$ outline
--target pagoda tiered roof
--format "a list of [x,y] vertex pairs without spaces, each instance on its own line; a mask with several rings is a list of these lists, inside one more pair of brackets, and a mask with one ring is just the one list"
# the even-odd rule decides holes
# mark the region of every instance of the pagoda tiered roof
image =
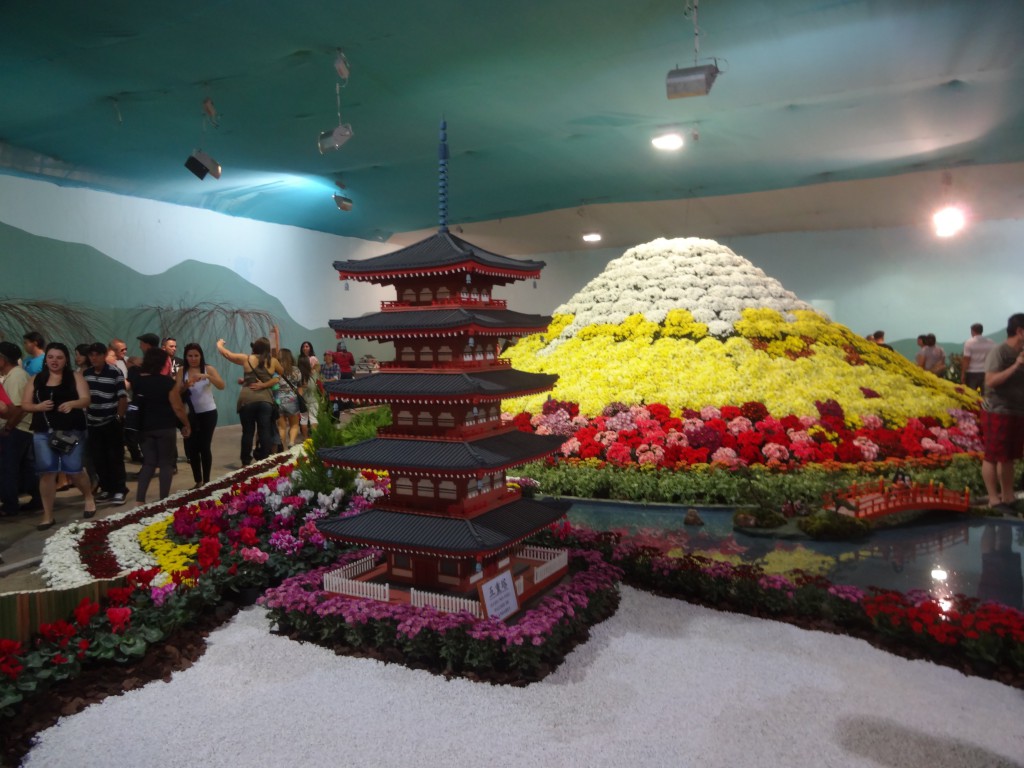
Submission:
[[378,437],[352,445],[323,448],[318,451],[320,458],[328,463],[359,469],[367,468],[421,473],[445,477],[462,477],[518,466],[544,457],[559,449],[567,438],[557,435],[539,435],[513,430],[470,441]]
[[329,325],[337,334],[351,338],[384,338],[391,339],[400,334],[404,338],[419,338],[453,336],[462,334],[521,335],[543,331],[551,322],[550,316],[522,313],[504,309],[482,309],[461,307],[373,313],[359,317],[330,320]]
[[518,397],[551,389],[557,380],[557,374],[530,373],[509,368],[474,371],[455,371],[448,373],[431,371],[415,372],[379,372],[353,379],[325,382],[324,389],[330,395],[336,395],[348,400],[390,402],[396,400],[410,400],[439,402],[454,401],[485,401]]
[[487,277],[497,284],[538,277],[545,262],[514,259],[493,253],[470,243],[446,231],[440,231],[425,239],[382,256],[359,260],[336,261],[333,265],[339,274],[338,278],[385,284],[400,278],[469,272],[473,272]]
[[570,506],[569,502],[549,500],[542,502],[521,498],[470,519],[446,517],[374,508],[350,517],[317,520],[317,529],[327,537],[358,545],[379,546],[393,551],[462,557],[487,554],[507,548],[561,518]]

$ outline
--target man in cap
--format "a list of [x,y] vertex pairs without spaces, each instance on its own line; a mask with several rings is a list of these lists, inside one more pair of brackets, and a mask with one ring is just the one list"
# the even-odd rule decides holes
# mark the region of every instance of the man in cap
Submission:
[[0,424],[0,511],[7,516],[19,512],[19,492],[23,491],[31,495],[31,500],[21,507],[20,511],[35,511],[43,509],[37,479],[34,470],[34,456],[32,449],[31,415],[24,411],[21,406],[24,389],[31,385],[31,378],[18,363],[21,353],[17,345],[4,340],[0,345],[0,382],[11,401]]

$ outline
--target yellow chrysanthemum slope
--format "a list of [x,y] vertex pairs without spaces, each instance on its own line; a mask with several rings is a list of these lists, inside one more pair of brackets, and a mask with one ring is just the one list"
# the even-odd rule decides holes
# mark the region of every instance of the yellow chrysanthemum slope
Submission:
[[[558,310],[548,331],[525,338],[504,353],[515,369],[559,375],[551,398],[578,402],[583,414],[596,415],[609,403],[662,402],[673,411],[760,401],[775,415],[817,416],[815,401],[836,400],[853,423],[868,414],[879,416],[892,426],[902,426],[911,417],[933,416],[948,424],[950,409],[978,407],[978,396],[918,368],[901,355],[878,346],[814,310],[730,250],[709,240],[659,240],[630,250]],[[504,402],[506,411],[538,413],[548,393]]]

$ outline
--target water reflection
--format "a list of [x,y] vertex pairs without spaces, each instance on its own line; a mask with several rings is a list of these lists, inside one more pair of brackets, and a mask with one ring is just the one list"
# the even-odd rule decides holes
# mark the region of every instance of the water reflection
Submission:
[[597,501],[575,503],[569,513],[570,522],[595,529],[615,531],[641,544],[653,546],[670,555],[692,553],[736,563],[756,562],[770,573],[784,574],[797,568],[821,575],[837,583],[867,588],[874,586],[906,592],[921,590],[943,601],[958,593],[1024,610],[1024,524],[1019,521],[986,521],[940,512],[931,513],[914,523],[895,528],[877,530],[867,539],[856,543],[797,541],[749,536],[732,531],[732,510],[699,508],[705,526],[685,526],[681,523],[688,508],[668,505],[640,505]]

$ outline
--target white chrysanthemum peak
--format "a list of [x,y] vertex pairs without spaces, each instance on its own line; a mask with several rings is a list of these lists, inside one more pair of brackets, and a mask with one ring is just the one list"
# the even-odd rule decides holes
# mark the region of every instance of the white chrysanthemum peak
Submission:
[[710,335],[721,337],[730,335],[743,310],[770,308],[786,315],[794,310],[815,310],[746,259],[713,240],[697,238],[659,239],[635,246],[609,263],[602,273],[593,279],[570,299],[555,310],[555,315],[574,315],[574,320],[560,334],[560,340],[571,338],[578,330],[594,324],[619,324],[633,314],[642,313],[649,322],[662,323],[671,310],[687,309],[696,321],[707,325]]

